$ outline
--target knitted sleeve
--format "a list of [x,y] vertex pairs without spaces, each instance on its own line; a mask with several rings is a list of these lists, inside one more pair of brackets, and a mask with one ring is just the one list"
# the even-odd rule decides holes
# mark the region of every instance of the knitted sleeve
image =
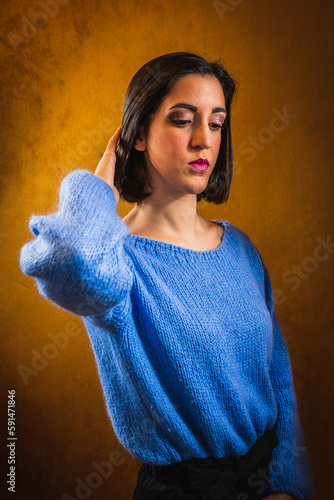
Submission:
[[67,175],[62,181],[59,194],[59,205],[57,211],[46,216],[31,216],[29,226],[36,239],[24,244],[20,254],[20,266],[24,273],[35,278],[40,293],[61,307],[81,316],[94,316],[104,313],[126,297],[132,285],[132,276],[131,265],[123,249],[123,240],[128,231],[127,226],[116,213],[116,200],[113,191],[107,183],[87,170],[78,169]]
[[288,348],[274,309],[274,303],[271,280],[267,269],[259,253],[263,270],[265,294],[267,303],[272,319],[272,351],[270,365],[270,375],[278,409],[278,418],[273,428],[280,444],[274,449],[270,470],[271,487],[274,493],[284,492],[293,495],[299,500],[310,500],[313,492],[313,480],[308,460],[304,438],[299,415]]

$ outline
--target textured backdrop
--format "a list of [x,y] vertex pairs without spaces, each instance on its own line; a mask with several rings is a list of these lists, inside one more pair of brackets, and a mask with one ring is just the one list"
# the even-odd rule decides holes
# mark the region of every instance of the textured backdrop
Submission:
[[[16,390],[16,499],[131,499],[141,463],[130,456],[117,441],[108,419],[91,347],[81,319],[57,308],[38,294],[34,280],[22,274],[18,263],[20,247],[32,236],[28,228],[30,215],[50,213],[56,209],[59,184],[66,173],[78,167],[94,170],[112,133],[121,122],[123,102],[127,86],[135,72],[148,60],[167,52],[190,50],[212,59],[221,58],[240,82],[232,116],[232,125],[236,164],[230,199],[226,205],[199,204],[200,213],[207,218],[227,219],[244,230],[260,250],[272,278],[277,313],[289,347],[300,414],[315,484],[314,500],[330,499],[334,493],[330,473],[330,453],[333,446],[332,381],[333,366],[332,313],[334,233],[332,223],[333,173],[331,167],[333,152],[333,6],[330,1],[292,0],[157,1],[12,0],[1,2],[1,185],[0,249],[1,253],[1,428],[2,478],[8,473],[7,422],[7,390]],[[122,217],[133,207],[121,201],[118,210]]]

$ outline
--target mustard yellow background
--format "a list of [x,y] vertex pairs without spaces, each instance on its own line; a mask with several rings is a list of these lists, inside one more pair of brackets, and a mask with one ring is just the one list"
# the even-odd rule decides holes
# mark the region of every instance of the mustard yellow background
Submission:
[[[56,210],[61,179],[74,168],[95,168],[113,131],[121,124],[123,101],[127,86],[135,72],[148,60],[167,52],[191,50],[211,59],[222,58],[239,81],[239,89],[233,110],[232,122],[236,167],[228,205],[217,206],[200,202],[199,209],[204,217],[229,220],[247,233],[261,253],[270,273],[275,294],[276,310],[289,347],[300,414],[315,484],[314,500],[330,499],[333,495],[331,458],[333,444],[333,265],[334,259],[332,215],[333,175],[333,5],[330,1],[298,0],[229,0],[223,1],[189,0],[106,1],[80,0],[14,1],[1,3],[1,145],[1,212],[0,235],[1,267],[1,389],[2,483],[8,471],[6,442],[7,414],[7,390],[16,389],[16,498],[42,499],[79,498],[127,500],[132,498],[140,465],[117,441],[108,418],[90,342],[81,319],[59,308],[39,295],[34,280],[24,275],[19,268],[19,252],[24,243],[33,237],[27,226],[31,214],[46,214]],[[123,217],[132,206],[121,201],[118,214]],[[96,468],[102,461],[105,467],[104,477]]]

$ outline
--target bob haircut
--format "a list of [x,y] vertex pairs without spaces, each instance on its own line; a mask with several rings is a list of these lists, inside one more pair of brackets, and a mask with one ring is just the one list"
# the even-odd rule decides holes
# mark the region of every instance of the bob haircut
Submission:
[[131,203],[139,202],[151,195],[153,189],[149,177],[144,156],[141,151],[137,151],[134,146],[138,137],[140,126],[147,134],[151,115],[155,113],[162,102],[178,79],[190,74],[208,75],[218,78],[224,93],[227,115],[221,133],[221,144],[216,164],[210,176],[206,189],[201,193],[197,195],[197,201],[204,200],[218,204],[222,204],[228,200],[231,185],[233,169],[233,155],[230,112],[232,100],[236,86],[236,82],[228,73],[219,60],[215,62],[209,62],[199,55],[189,52],[173,52],[155,58],[148,62],[139,69],[130,82],[125,96],[122,125],[122,130],[117,150],[117,156],[115,168],[115,185],[122,185],[120,197]]

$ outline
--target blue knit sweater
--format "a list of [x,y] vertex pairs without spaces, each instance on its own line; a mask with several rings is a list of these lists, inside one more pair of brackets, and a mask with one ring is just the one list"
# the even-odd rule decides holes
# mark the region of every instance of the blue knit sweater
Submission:
[[224,226],[224,236],[218,248],[207,251],[198,251],[151,239],[130,234],[129,229],[117,214],[114,192],[105,182],[88,171],[78,169],[66,176],[61,183],[58,211],[47,215],[30,217],[30,229],[36,238],[24,245],[21,251],[20,262],[23,272],[35,278],[40,293],[60,306],[82,317],[92,345],[109,415],[115,432],[120,442],[133,456],[146,463],[162,465],[195,457],[244,455],[266,429],[275,429],[280,444],[274,449],[270,470],[271,486],[275,492],[287,492],[302,500],[310,500],[313,484],[302,428],[299,418],[288,349],[275,313],[270,277],[259,252],[246,234],[236,226],[226,221],[211,221]]

